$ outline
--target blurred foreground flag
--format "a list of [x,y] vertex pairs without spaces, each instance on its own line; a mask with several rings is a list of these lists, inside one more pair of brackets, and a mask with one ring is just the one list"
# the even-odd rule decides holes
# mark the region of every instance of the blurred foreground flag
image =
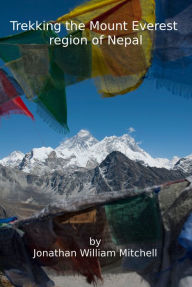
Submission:
[[159,0],[156,6],[157,22],[171,23],[176,22],[176,30],[166,31],[156,31],[156,35],[154,49],[153,65],[150,71],[150,76],[157,81],[157,87],[165,87],[174,94],[178,94],[187,97],[191,97],[192,95],[191,75],[192,71],[192,23],[191,19],[192,13],[192,0],[187,0],[183,1],[177,0],[171,0],[169,1]]
[[22,114],[23,114],[34,119],[33,115],[32,114],[28,109],[22,100],[19,96],[19,95],[24,94],[22,90],[15,80],[11,77],[2,69],[0,69],[0,116],[8,115],[13,113]]
[[59,124],[62,128],[67,129],[67,112],[65,88],[63,71],[58,66],[55,62],[53,56],[53,47],[49,45],[49,40],[51,36],[55,36],[55,33],[51,31],[46,31],[30,31],[0,39],[0,57],[6,64],[23,90],[27,98],[37,103],[43,113],[44,118],[52,125]]
[[[137,21],[140,23],[155,23],[155,5],[154,0],[92,0],[85,3],[77,7],[69,13],[58,18],[56,22],[60,22],[66,25],[70,22],[79,23],[84,23],[86,29],[81,33],[88,38],[91,48],[88,53],[91,53],[91,77],[95,79],[95,82],[99,92],[104,96],[113,96],[126,93],[135,89],[141,84],[147,71],[151,64],[151,58],[153,42],[153,32],[140,29],[136,32],[132,30],[132,22]],[[92,39],[101,37],[102,34],[103,39],[102,43],[94,44]],[[142,45],[135,43],[142,38]],[[72,29],[71,33],[75,33]],[[123,44],[119,44],[120,40]]]

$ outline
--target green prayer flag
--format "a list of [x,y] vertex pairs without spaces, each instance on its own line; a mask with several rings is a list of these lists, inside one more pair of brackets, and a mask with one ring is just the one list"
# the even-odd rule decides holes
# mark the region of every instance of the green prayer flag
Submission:
[[54,46],[49,46],[49,38],[57,35],[52,31],[30,31],[7,37],[0,39],[0,57],[6,64],[24,91],[27,98],[37,103],[44,111],[44,116],[50,118],[60,124],[65,129],[67,129],[67,109],[65,87],[64,73],[61,68],[59,68],[54,59]]
[[151,194],[151,196],[146,194],[142,194],[137,196],[126,199],[120,200],[119,202],[111,203],[105,206],[106,215],[113,237],[113,241],[117,244],[123,244],[141,242],[139,243],[154,242],[161,239],[162,233],[161,221],[159,209],[158,204],[158,198],[156,194]]

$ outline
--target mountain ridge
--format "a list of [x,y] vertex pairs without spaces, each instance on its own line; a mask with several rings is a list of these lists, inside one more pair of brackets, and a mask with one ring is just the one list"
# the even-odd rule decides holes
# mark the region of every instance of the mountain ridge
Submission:
[[156,168],[144,166],[141,163],[130,160],[122,153],[114,151],[107,156],[99,165],[92,169],[82,169],[59,171],[55,171],[51,173],[42,175],[37,175],[26,173],[15,168],[5,167],[0,164],[0,187],[1,191],[0,198],[3,200],[14,200],[14,202],[30,202],[40,204],[47,203],[54,201],[60,201],[68,197],[77,197],[82,195],[96,194],[113,191],[120,192],[134,188],[140,189],[180,179],[186,176],[182,171],[174,170],[167,170],[164,168]]
[[56,171],[62,171],[66,169],[73,168],[73,169],[86,168],[90,169],[95,167],[101,163],[105,159],[107,155],[114,151],[118,151],[122,153],[132,160],[141,163],[145,166],[157,167],[159,168],[164,167],[168,169],[178,169],[186,173],[188,172],[192,172],[192,156],[189,156],[182,159],[175,157],[171,160],[164,158],[154,158],[140,147],[133,137],[128,134],[125,134],[119,137],[115,136],[106,137],[100,141],[93,137],[89,131],[85,130],[81,130],[76,135],[66,140],[54,149],[50,147],[33,148],[30,152],[23,154],[22,152],[16,151],[12,153],[8,156],[0,160],[0,164],[4,166],[16,168],[26,173],[41,174],[50,173]]

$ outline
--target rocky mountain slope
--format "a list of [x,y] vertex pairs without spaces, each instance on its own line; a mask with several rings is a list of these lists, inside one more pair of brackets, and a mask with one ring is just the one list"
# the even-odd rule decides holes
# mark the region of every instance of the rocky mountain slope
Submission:
[[182,158],[179,160],[177,162],[174,166],[175,171],[176,170],[179,170],[186,173],[192,174],[192,155],[189,155],[189,156]]
[[182,171],[172,170],[168,170],[164,168],[158,168],[145,166],[138,162],[133,161],[129,159],[123,154],[119,152],[111,152],[100,164],[94,168],[90,169],[81,168],[77,169],[66,170],[63,172],[57,171],[39,176],[37,175],[25,173],[17,169],[8,167],[0,166],[0,181],[1,199],[12,199],[16,202],[37,203],[46,204],[54,200],[61,200],[66,197],[75,196],[79,196],[82,194],[89,194],[113,191],[123,191],[123,190],[135,187],[140,188],[156,185],[181,178],[182,178],[186,175]]

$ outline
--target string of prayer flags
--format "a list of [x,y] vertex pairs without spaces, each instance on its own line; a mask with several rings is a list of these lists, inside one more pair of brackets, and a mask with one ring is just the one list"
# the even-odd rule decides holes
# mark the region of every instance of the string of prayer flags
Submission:
[[[69,23],[82,24],[85,28],[76,30],[72,24],[65,39],[65,43],[50,29],[25,32],[0,39],[0,57],[9,69],[29,100],[35,102],[40,109],[43,117],[53,125],[58,124],[67,131],[67,119],[66,86],[74,84],[87,79],[93,79],[99,93],[105,97],[111,97],[124,94],[134,90],[139,87],[145,78],[151,78],[156,81],[158,87],[164,86],[173,93],[191,96],[192,45],[191,34],[192,25],[189,21],[192,11],[192,0],[181,1],[177,0],[171,2],[162,0],[157,3],[153,0],[90,0],[78,6],[68,13],[58,18],[54,23],[63,23],[67,29]],[[164,23],[168,27],[168,23],[177,23],[179,29],[169,29],[162,31],[157,29],[152,30],[145,28],[147,24],[153,25],[157,22]],[[0,86],[0,104],[8,105],[7,100],[7,94],[1,92],[2,86]],[[13,101],[19,94],[15,90],[8,93],[13,105]],[[56,38],[64,45],[58,45],[54,40],[50,45],[50,40]],[[133,23],[137,25],[137,29],[133,29]],[[83,38],[87,38],[87,42],[83,43]],[[75,39],[81,44],[77,45]],[[70,45],[66,45],[71,41]]]

